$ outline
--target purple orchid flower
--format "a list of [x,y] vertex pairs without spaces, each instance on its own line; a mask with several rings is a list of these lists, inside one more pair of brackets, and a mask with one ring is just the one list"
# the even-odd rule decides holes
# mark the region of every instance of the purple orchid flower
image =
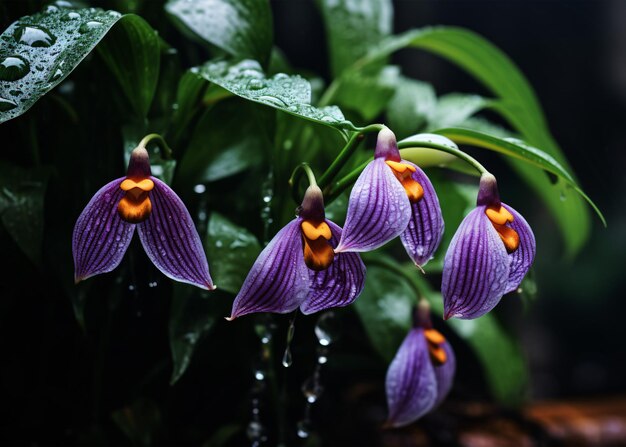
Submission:
[[379,132],[374,158],[366,167],[357,180],[351,192],[343,234],[335,252],[357,252],[374,250],[399,235],[408,254],[417,266],[421,268],[429,261],[440,243],[443,234],[444,224],[438,198],[430,181],[423,171],[412,162],[401,159],[395,136],[391,130],[385,128]]
[[444,260],[442,284],[442,293],[444,301],[444,318],[474,319],[484,315],[496,306],[504,294],[516,290],[529,269],[534,259],[536,250],[534,235],[526,220],[511,207],[501,202],[495,177],[488,172],[481,176],[476,208],[467,215],[452,239]]
[[456,361],[453,350],[443,335],[432,327],[427,303],[421,302],[414,314],[414,327],[408,334],[400,347],[387,372],[386,381],[386,392],[389,410],[387,425],[394,427],[404,426],[415,421],[425,414],[437,407],[445,398],[452,387],[456,366]]
[[95,275],[111,271],[119,265],[130,243],[136,227],[143,246],[149,258],[160,271],[168,277],[177,281],[187,283],[209,290],[216,289],[209,274],[208,263],[200,239],[190,215],[182,201],[168,185],[151,175],[148,152],[141,145],[132,151],[126,176],[112,181],[104,186],[94,195],[77,220],[73,234],[73,250],[76,283]]
[[341,228],[325,217],[322,192],[319,187],[312,185],[307,189],[297,217],[280,230],[259,255],[235,299],[229,320],[251,313],[260,312],[289,313],[300,307],[301,313],[310,314],[327,308],[345,306],[353,302],[361,292],[364,285],[365,267],[358,254],[354,253],[335,254],[333,250],[341,236]]

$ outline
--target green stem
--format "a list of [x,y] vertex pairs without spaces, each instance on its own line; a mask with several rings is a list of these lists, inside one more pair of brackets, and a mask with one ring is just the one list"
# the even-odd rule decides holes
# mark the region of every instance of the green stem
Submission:
[[383,267],[391,271],[406,280],[417,296],[417,300],[418,304],[425,297],[415,278],[411,275],[403,268],[396,264],[386,259],[374,256],[369,254],[365,255],[361,255],[368,265]]
[[310,166],[305,162],[304,162],[295,167],[289,180],[289,185],[292,191],[292,196],[296,203],[300,203],[300,196],[298,192],[298,186],[303,173],[307,175],[310,186],[317,186],[316,178]]
[[432,142],[426,142],[402,141],[398,143],[398,149],[417,148],[425,148],[438,150],[453,155],[469,164],[481,174],[490,172],[479,162],[468,154],[460,150],[453,147]]
[[353,170],[345,176],[339,180],[324,194],[326,203],[330,203],[338,196],[347,188],[354,183],[363,170],[373,159],[369,159]]
[[157,140],[158,145],[161,150],[161,157],[165,160],[172,160],[172,150],[167,144],[164,138],[160,135],[156,133],[151,134],[147,135],[139,142],[138,146],[141,147],[147,148],[147,145],[153,140]]

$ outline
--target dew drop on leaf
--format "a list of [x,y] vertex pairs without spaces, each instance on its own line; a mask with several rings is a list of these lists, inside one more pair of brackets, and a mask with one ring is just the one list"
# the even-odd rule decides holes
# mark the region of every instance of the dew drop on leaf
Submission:
[[4,57],[0,62],[0,79],[7,81],[14,81],[22,78],[29,72],[30,68],[30,64],[23,58],[16,55]]
[[16,28],[13,34],[14,37],[17,42],[23,44],[33,47],[49,47],[56,42],[56,37],[49,31],[43,27],[32,25],[23,25]]

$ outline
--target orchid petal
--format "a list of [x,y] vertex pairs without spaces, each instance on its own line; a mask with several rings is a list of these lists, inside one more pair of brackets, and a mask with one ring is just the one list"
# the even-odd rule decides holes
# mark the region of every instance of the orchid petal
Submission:
[[[337,253],[329,268],[319,271],[309,270],[310,284],[309,295],[299,308],[303,314],[311,314],[332,307],[341,307],[351,304],[360,294],[364,287],[365,273],[365,266],[357,253]],[[326,219],[332,233],[331,244],[335,247],[341,236],[342,229],[331,221]]]
[[535,238],[531,228],[525,219],[516,211],[511,207],[505,204],[501,204],[513,215],[514,219],[510,226],[518,233],[520,240],[519,248],[509,255],[510,260],[510,269],[508,285],[507,284],[506,293],[516,290],[527,273],[534,259],[536,252],[536,247]]
[[470,212],[461,223],[450,244],[444,260],[442,284],[442,293],[444,301],[444,318],[456,317],[463,319],[469,319],[478,318],[493,309],[506,291],[510,269],[510,260],[503,244],[497,232],[485,214],[485,206],[479,206]]
[[191,284],[209,290],[215,289],[209,273],[208,263],[201,241],[189,212],[182,201],[170,187],[156,177],[149,177],[154,183],[154,187],[150,194],[150,199],[152,203],[152,211],[148,219],[138,225],[138,233],[143,246],[149,258],[160,271],[168,277],[177,281]]
[[411,217],[410,212],[410,202],[402,185],[397,179],[383,158],[377,158],[367,165],[355,183],[350,195],[346,221],[340,242],[334,252],[354,251],[358,252],[374,250],[401,234],[406,228]]
[[437,384],[437,398],[433,408],[439,405],[446,397],[452,386],[456,369],[456,359],[453,351],[449,343],[446,340],[441,346],[444,350],[446,354],[446,361],[442,364],[434,367],[434,371]]
[[123,177],[112,181],[100,189],[92,198],[79,217],[74,228],[72,246],[75,268],[75,279],[76,283],[95,275],[111,271],[119,265],[131,241],[135,225],[122,220],[118,215],[117,206],[124,194],[119,186],[125,177]]
[[432,409],[437,399],[437,385],[435,372],[430,359],[427,342],[422,328],[415,328],[410,331],[404,340],[388,369],[386,377],[386,392],[389,410],[388,424],[395,427],[406,425],[414,421]]
[[422,186],[424,193],[422,199],[415,203],[411,203],[411,218],[407,227],[400,236],[402,242],[408,254],[417,266],[422,267],[430,260],[440,244],[444,230],[444,223],[441,208],[435,191],[432,184],[424,172],[416,165],[403,159],[402,163],[408,164],[416,168],[411,177]]
[[251,313],[258,312],[288,313],[299,307],[306,297],[309,289],[309,270],[305,265],[303,256],[301,228],[302,218],[296,218],[281,229],[260,254],[251,269],[242,287],[234,301],[230,319]]

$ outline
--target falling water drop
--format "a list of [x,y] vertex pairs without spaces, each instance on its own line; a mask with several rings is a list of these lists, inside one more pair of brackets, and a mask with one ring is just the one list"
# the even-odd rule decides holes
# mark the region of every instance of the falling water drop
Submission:
[[311,429],[310,424],[310,422],[306,420],[303,420],[297,423],[297,436],[300,438],[305,439],[309,437]]
[[198,194],[202,194],[203,193],[206,191],[206,188],[204,184],[198,184],[194,186],[194,192]]
[[318,319],[316,325],[314,329],[316,335],[318,339],[319,344],[323,346],[327,346],[334,342],[338,338],[339,330],[337,326],[337,322],[333,311],[329,311],[321,315]]
[[284,353],[282,360],[282,365],[286,368],[290,367],[292,365],[293,361],[292,355],[291,353],[290,346],[287,346]]

